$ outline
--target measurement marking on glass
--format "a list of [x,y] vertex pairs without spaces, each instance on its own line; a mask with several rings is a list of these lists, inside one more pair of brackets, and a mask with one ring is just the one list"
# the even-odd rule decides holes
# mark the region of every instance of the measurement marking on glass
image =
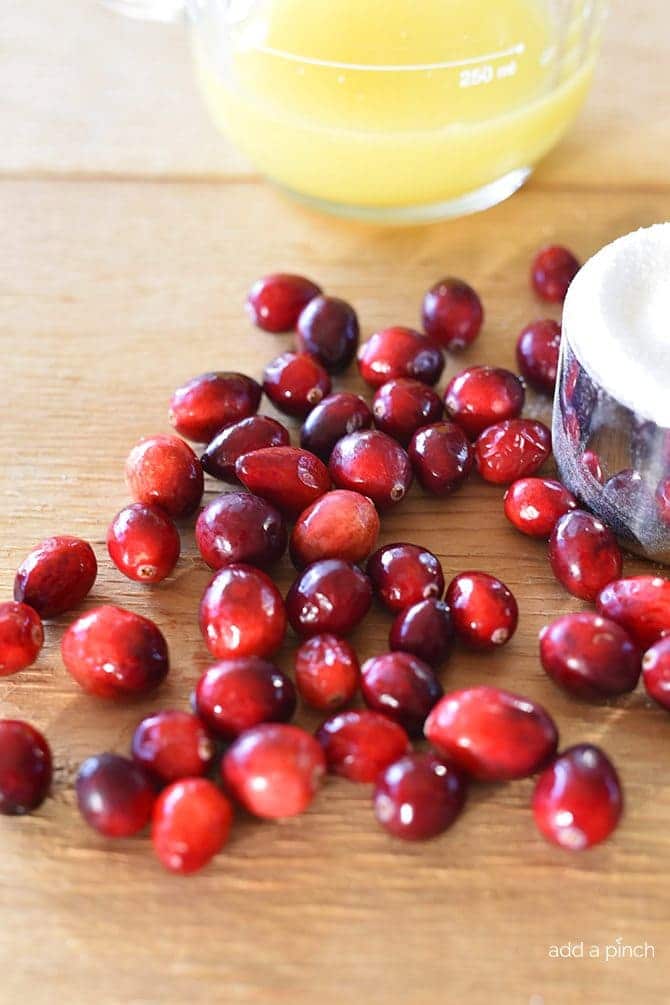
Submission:
[[477,68],[482,64],[487,65],[498,60],[520,55],[525,52],[525,44],[521,42],[504,50],[465,59],[433,63],[419,64],[399,64],[377,65],[350,63],[341,61],[327,60],[304,56],[267,46],[252,46],[257,52],[291,61],[325,68],[382,72],[409,72],[437,70],[472,66]]

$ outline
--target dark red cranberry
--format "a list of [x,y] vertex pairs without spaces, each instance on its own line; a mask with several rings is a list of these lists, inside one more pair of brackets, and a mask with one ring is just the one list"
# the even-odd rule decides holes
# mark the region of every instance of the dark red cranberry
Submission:
[[163,791],[154,805],[152,824],[152,840],[155,852],[160,861],[169,871],[181,874],[190,874],[204,867],[223,847],[227,842],[233,817],[232,806],[223,793],[208,779],[195,777],[176,781]]
[[126,481],[131,494],[136,501],[144,504],[157,506],[176,519],[187,517],[197,510],[203,494],[204,480],[202,467],[195,453],[183,440],[171,435],[157,435],[141,439],[133,448],[127,458],[125,468]]
[[367,576],[353,564],[337,559],[329,559],[315,562],[305,568],[292,585],[286,597],[286,608],[289,621],[297,634],[307,637],[324,633],[346,635],[352,631],[368,612],[372,601],[372,586]]
[[334,447],[342,437],[363,429],[369,429],[373,423],[373,416],[366,402],[358,395],[348,392],[338,392],[323,399],[309,414],[305,420],[301,432],[301,446],[311,451],[327,463]]
[[288,535],[284,517],[272,504],[252,494],[240,492],[229,492],[214,498],[201,512],[196,523],[195,536],[198,549],[205,562],[214,570],[233,563],[247,563],[255,566],[266,567],[277,561],[285,553]]
[[550,536],[559,518],[577,507],[577,501],[570,491],[558,481],[545,478],[529,477],[516,480],[507,490],[504,497],[504,511],[507,518],[517,530],[529,536],[546,539]]
[[44,637],[41,619],[34,609],[23,603],[10,601],[0,604],[0,677],[13,674],[31,665],[36,659],[43,645]]
[[522,477],[534,474],[539,469],[549,456],[551,451],[551,435],[549,429],[540,421],[528,419],[510,419],[491,426],[480,435],[475,444],[475,461],[481,477],[494,484],[508,484]]
[[266,365],[263,378],[263,389],[276,408],[288,415],[303,418],[331,391],[331,381],[327,372],[315,358],[307,353],[285,352]]
[[310,301],[321,294],[321,288],[307,278],[297,275],[277,273],[268,275],[256,281],[249,292],[246,303],[246,308],[252,322],[259,327],[268,332],[278,333],[293,330],[302,311]]
[[281,647],[286,631],[286,613],[281,595],[269,577],[259,570],[243,564],[233,564],[225,567],[216,574],[205,591],[200,605],[199,620],[200,628],[209,651],[218,659],[226,659],[249,656],[270,657]]
[[447,386],[445,393],[445,405],[448,416],[461,427],[470,439],[476,439],[485,429],[503,420],[516,418],[522,413],[525,397],[524,387],[518,377],[510,371],[499,367],[483,366],[472,366],[453,377]]
[[640,526],[650,526],[654,520],[656,508],[653,492],[639,472],[632,469],[625,469],[610,477],[604,484],[602,496],[603,501],[607,501],[614,510],[620,513],[627,514]]
[[670,634],[670,581],[660,576],[650,574],[615,580],[606,584],[596,598],[598,612],[616,622],[627,631],[642,650],[646,650],[664,636]]
[[634,690],[639,680],[641,668],[640,652],[627,633],[616,623],[592,612],[579,612],[563,616],[543,628],[540,634],[540,660],[547,674],[560,686],[579,697],[594,700],[612,697]]
[[132,740],[132,753],[134,760],[154,777],[165,783],[184,778],[203,775],[210,769],[215,753],[215,747],[199,717],[189,713],[177,710],[163,710],[143,719],[136,728]]
[[296,726],[280,724],[263,724],[249,730],[240,736],[227,751],[222,762],[222,775],[226,787],[247,810],[259,817],[274,819],[290,817],[304,812],[311,803],[317,791],[326,767],[323,751],[318,743],[310,734]]
[[425,332],[446,349],[452,352],[462,350],[471,344],[480,332],[484,317],[484,313],[481,301],[474,289],[460,279],[447,277],[435,284],[424,296],[422,311],[422,322]]
[[384,715],[403,726],[410,736],[421,736],[427,715],[444,693],[441,684],[431,667],[412,654],[400,651],[392,651],[367,660],[361,669],[361,690],[364,701],[372,709]]
[[358,355],[358,365],[361,376],[366,383],[377,388],[393,378],[412,378],[432,386],[439,380],[445,365],[444,356],[438,342],[412,329],[400,326],[396,326],[376,332],[360,349]]
[[329,373],[338,373],[345,369],[355,356],[359,340],[359,323],[355,310],[345,300],[321,295],[311,300],[301,313],[297,325],[297,341],[300,351],[314,355]]
[[472,468],[474,461],[472,448],[461,428],[454,423],[443,421],[420,429],[415,433],[409,445],[408,452],[417,479],[424,490],[436,495],[447,495],[456,489],[467,477]]
[[169,409],[169,422],[182,437],[201,443],[208,443],[226,426],[253,415],[257,410],[261,399],[262,389],[258,382],[244,374],[233,372],[210,372],[194,378],[176,389],[171,398]]
[[78,606],[90,591],[97,577],[97,561],[91,546],[86,542],[75,537],[63,535],[45,539],[26,557],[17,570],[14,585],[14,599],[33,608],[41,618],[48,619],[53,618]]
[[583,600],[594,601],[602,588],[622,574],[622,555],[614,535],[598,518],[583,510],[577,509],[564,514],[556,523],[549,542],[549,560],[554,575],[569,593]]
[[310,452],[303,449],[287,445],[257,450],[241,456],[236,463],[236,474],[240,481],[252,492],[266,499],[288,517],[295,517],[331,488],[331,482],[327,467],[320,459]]
[[581,454],[581,464],[584,470],[590,474],[595,481],[602,485],[605,480],[601,459],[595,451],[587,450]]
[[445,583],[442,567],[437,557],[426,549],[416,545],[405,543],[395,543],[384,546],[376,551],[369,559],[366,570],[377,596],[391,611],[398,612],[415,603],[430,598],[440,599],[444,592]]
[[134,835],[143,829],[150,820],[156,796],[155,790],[148,775],[143,768],[127,758],[111,753],[104,753],[89,758],[80,766],[75,785],[78,808],[85,821],[95,830],[107,837],[119,838]]
[[391,764],[379,775],[375,787],[373,801],[375,816],[382,827],[395,837],[411,841],[426,840],[434,837],[448,829],[462,811],[465,801],[467,789],[464,777],[455,767],[432,753],[419,753],[406,755]]
[[168,649],[164,636],[153,622],[133,612],[111,605],[104,605],[88,612],[72,623],[63,636],[61,643],[62,656],[66,668],[77,683],[90,694],[104,698],[127,697],[149,693],[163,681],[169,670]]
[[410,743],[406,732],[402,726],[383,715],[371,710],[350,710],[328,718],[317,731],[316,736],[324,751],[329,770],[352,781],[363,782],[374,782],[379,773],[410,750]]
[[534,257],[531,268],[531,284],[537,294],[545,301],[560,303],[564,301],[568,288],[574,277],[580,269],[580,263],[569,250],[560,246],[555,245],[542,248]]
[[352,700],[358,689],[360,672],[359,662],[353,647],[343,639],[331,634],[320,634],[303,641],[296,654],[295,675],[296,686],[302,699],[315,708],[331,712],[342,707]]
[[435,746],[440,754],[450,757],[461,769],[478,780],[492,782],[523,778],[541,769],[555,753],[558,737],[554,721],[540,704],[496,687],[479,686],[447,693],[429,714],[425,727],[426,738]]
[[620,782],[615,768],[601,749],[590,744],[580,744],[564,751],[542,774],[537,782],[532,801],[533,812],[538,829],[548,841],[568,850],[577,851],[588,848],[606,839],[617,826],[623,807],[623,797]]
[[670,478],[663,478],[657,485],[655,493],[655,497],[657,513],[663,524],[670,527]]
[[209,667],[197,682],[195,694],[195,707],[197,715],[215,734],[227,740],[232,740],[246,730],[264,722],[285,722],[292,718],[296,705],[296,692],[293,684],[280,669],[273,664],[254,656],[226,660]]
[[454,631],[450,608],[445,602],[434,598],[430,598],[419,602],[399,612],[394,620],[389,637],[389,645],[392,650],[400,650],[411,653],[433,667],[439,667],[449,658],[453,642]]
[[50,789],[52,777],[52,760],[49,746],[43,735],[27,723],[19,720],[1,719],[0,724],[0,813],[7,815],[23,815],[37,808],[45,799]]
[[129,578],[136,581],[153,584],[160,582],[170,575],[178,560],[181,546],[179,533],[173,521],[158,507],[135,503],[124,508],[115,517],[107,530],[107,546],[110,557],[118,569]]
[[294,527],[290,541],[290,555],[296,567],[301,568],[312,562],[327,558],[339,558],[354,563],[362,562],[370,553],[376,544],[380,526],[379,516],[371,500],[357,492],[345,490],[334,490],[323,495],[300,515]]
[[644,685],[648,695],[661,705],[670,710],[670,638],[662,638],[651,646],[644,655],[642,663]]
[[398,503],[403,499],[410,487],[413,479],[412,467],[406,452],[397,442],[376,429],[354,433],[345,437],[337,443],[331,455],[329,469],[332,478],[337,487],[357,491],[371,498],[378,509],[385,509]]
[[258,449],[287,445],[290,443],[290,434],[282,424],[265,415],[254,415],[226,427],[210,442],[201,458],[202,466],[205,472],[216,478],[233,484],[238,482],[235,470],[236,461],[242,455]]
[[558,367],[561,336],[561,326],[551,318],[532,322],[522,330],[517,340],[516,349],[517,364],[522,375],[529,384],[540,392],[551,395],[554,391]]
[[422,427],[440,420],[443,414],[443,406],[440,397],[433,389],[419,381],[402,378],[388,381],[377,390],[374,397],[372,409],[376,427],[383,432],[407,446],[415,432]]
[[459,639],[472,648],[479,650],[493,648],[507,643],[515,632],[518,621],[518,606],[512,593],[502,581],[484,572],[468,571],[455,576],[447,588],[445,599],[451,611],[454,629]]

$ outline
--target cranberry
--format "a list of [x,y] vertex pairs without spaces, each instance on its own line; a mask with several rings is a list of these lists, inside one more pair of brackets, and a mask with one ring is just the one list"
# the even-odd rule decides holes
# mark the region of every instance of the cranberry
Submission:
[[1,719],[0,724],[0,813],[7,815],[23,815],[37,808],[45,799],[50,789],[52,777],[52,760],[49,746],[43,735],[27,723],[19,720]]
[[345,490],[334,490],[322,496],[302,513],[295,524],[290,541],[290,554],[295,565],[299,568],[324,558],[340,558],[353,563],[363,561],[375,546],[380,528],[380,521],[374,504],[366,497],[358,493]]
[[254,283],[247,297],[246,308],[252,322],[265,331],[276,333],[288,331],[294,328],[302,311],[310,301],[321,294],[321,288],[307,278],[297,275],[277,273],[265,276]]
[[172,517],[177,519],[189,516],[197,510],[203,494],[204,482],[202,466],[194,452],[183,440],[171,435],[156,435],[141,439],[133,448],[127,458],[125,468],[126,481],[130,492],[135,500],[146,505],[156,505]]
[[508,484],[522,477],[534,474],[547,459],[551,451],[551,435],[549,429],[540,421],[528,419],[510,419],[491,426],[480,435],[475,444],[475,461],[481,477],[494,484]]
[[599,519],[584,510],[577,509],[564,514],[556,523],[549,542],[549,560],[554,575],[569,593],[583,600],[593,601],[604,586],[621,575],[622,567],[622,555],[614,535]]
[[280,724],[263,724],[247,731],[236,740],[226,753],[222,762],[222,773],[225,785],[247,810],[259,817],[274,819],[290,817],[305,811],[313,800],[325,771],[325,759],[321,747],[310,734],[296,726]]
[[392,650],[400,650],[411,653],[432,667],[439,667],[448,659],[453,643],[454,631],[450,608],[445,602],[434,598],[430,598],[419,602],[399,612],[394,620],[389,637],[389,645]]
[[658,515],[660,519],[666,526],[670,526],[670,478],[665,478],[658,482],[655,493],[655,498]]
[[215,752],[214,745],[200,719],[190,713],[177,710],[163,710],[143,719],[136,728],[132,740],[132,754],[135,761],[161,782],[169,783],[182,778],[204,775],[211,766]]
[[561,326],[551,318],[532,322],[521,331],[516,344],[516,356],[519,369],[526,381],[538,391],[551,395],[554,391],[558,367],[561,336]]
[[457,575],[448,586],[445,599],[451,610],[454,628],[459,639],[472,648],[479,650],[493,648],[507,643],[515,632],[518,621],[518,606],[512,593],[502,581],[484,572],[468,571]]
[[453,377],[447,386],[445,393],[445,404],[447,413],[464,431],[470,439],[476,439],[485,429],[501,421],[518,417],[523,409],[525,394],[522,383],[516,375],[503,368],[487,366],[472,366]]
[[402,725],[410,736],[421,736],[426,717],[443,694],[443,688],[431,667],[412,654],[400,651],[392,651],[367,660],[361,670],[361,689],[364,701],[369,707]]
[[211,781],[203,778],[187,778],[173,783],[161,793],[154,807],[152,825],[152,841],[157,857],[169,871],[183,874],[190,874],[204,867],[223,847],[228,840],[233,814],[230,802]]
[[598,612],[616,622],[627,631],[642,650],[647,649],[665,635],[670,634],[670,581],[662,577],[649,574],[626,578],[618,579],[605,585],[596,598]]
[[205,472],[218,479],[232,483],[238,483],[235,468],[236,461],[242,455],[258,449],[286,445],[290,444],[290,434],[282,424],[265,415],[254,415],[226,427],[210,442],[201,458],[202,466]]
[[179,434],[188,439],[202,443],[208,443],[226,426],[253,415],[258,408],[263,390],[258,382],[244,374],[233,372],[210,372],[194,378],[176,389],[171,398],[169,410],[169,420]]
[[545,478],[528,477],[516,480],[507,490],[504,497],[504,511],[507,518],[517,530],[529,536],[547,539],[551,534],[559,518],[577,507],[577,500],[559,481]]
[[63,535],[45,539],[26,557],[17,570],[14,585],[14,599],[33,608],[41,618],[50,619],[77,607],[91,590],[97,575],[97,561],[91,546],[86,542],[75,537]]
[[568,288],[574,277],[580,269],[580,263],[568,249],[555,245],[542,248],[534,257],[531,268],[531,284],[537,294],[545,301],[560,303],[564,301]]
[[558,737],[554,721],[540,704],[502,689],[488,686],[478,686],[448,693],[438,702],[425,723],[425,737],[435,746],[440,754],[450,757],[462,770],[481,781],[504,781],[526,777],[541,769],[555,753]]
[[297,325],[297,340],[300,351],[309,353],[315,356],[328,372],[335,373],[345,370],[354,357],[359,343],[359,322],[355,311],[346,301],[334,297],[318,296],[311,300],[301,313]]
[[266,366],[263,378],[263,389],[276,408],[288,415],[303,418],[331,391],[331,381],[327,372],[314,357],[306,353],[285,352]]
[[580,744],[565,750],[542,774],[537,782],[532,801],[534,817],[539,830],[547,840],[569,850],[576,851],[585,849],[606,839],[616,827],[622,813],[623,799],[619,778],[613,765],[601,749],[590,744]]
[[417,545],[402,543],[386,545],[376,551],[369,559],[366,570],[378,597],[391,611],[396,612],[425,599],[442,597],[445,584],[442,568],[438,558],[431,552]]
[[340,713],[327,719],[317,731],[316,736],[324,751],[329,770],[352,781],[363,782],[374,782],[379,773],[410,750],[409,738],[402,726],[383,715],[371,710],[353,710]]
[[322,634],[311,637],[302,643],[296,654],[295,679],[298,691],[303,700],[315,708],[331,712],[347,704],[355,696],[359,683],[359,663],[354,648],[343,639],[331,634]]
[[296,706],[296,692],[293,684],[280,669],[271,663],[254,656],[247,656],[242,658],[226,660],[209,667],[197,683],[195,694],[195,711],[204,723],[217,735],[227,740],[233,739],[246,730],[264,722],[284,722],[292,719]]
[[422,311],[422,321],[425,332],[449,351],[459,351],[470,345],[476,338],[480,331],[484,317],[482,304],[476,292],[466,283],[459,279],[447,277],[435,284],[424,296]]
[[424,490],[436,495],[447,495],[456,489],[467,477],[473,465],[474,460],[471,446],[460,427],[451,422],[443,421],[420,429],[415,433],[409,445],[408,452],[416,477]]
[[327,632],[338,635],[345,635],[352,631],[368,612],[372,601],[372,586],[367,576],[354,565],[340,559],[329,559],[315,562],[305,568],[292,585],[286,597],[286,607],[289,620],[294,630],[300,635],[307,637]]
[[169,576],[176,564],[180,554],[180,537],[174,522],[158,507],[135,503],[124,508],[115,517],[107,530],[107,546],[110,557],[118,569],[131,580],[147,583],[157,583]]
[[436,836],[449,828],[462,811],[466,796],[466,782],[461,773],[450,764],[431,753],[418,753],[406,755],[389,765],[377,778],[373,799],[375,816],[382,827],[394,836],[406,840],[426,840]]
[[88,825],[105,836],[116,838],[131,836],[142,830],[150,820],[155,800],[155,790],[147,774],[142,767],[125,757],[111,753],[104,753],[89,758],[81,765],[75,783],[76,796],[79,810]]
[[169,667],[167,643],[157,626],[147,618],[113,605],[104,605],[88,612],[72,623],[63,636],[61,643],[62,656],[67,670],[79,685],[88,693],[103,698],[114,698],[145,694],[156,688],[166,677]]
[[243,564],[233,564],[225,567],[214,576],[204,593],[200,606],[199,620],[200,628],[209,651],[218,659],[249,656],[270,657],[280,648],[286,632],[286,614],[281,595],[269,577],[259,570]]
[[607,502],[616,511],[620,513],[628,513],[638,526],[646,527],[652,525],[656,511],[656,506],[653,493],[639,472],[632,469],[623,469],[608,479],[603,488],[602,499]]
[[273,564],[285,553],[288,537],[286,525],[282,514],[267,501],[249,493],[229,492],[212,499],[200,513],[195,528],[196,544],[203,559],[212,569],[219,569],[228,564],[241,562],[263,567]]
[[415,379],[429,385],[434,385],[439,380],[445,365],[444,354],[436,341],[412,329],[399,326],[384,329],[375,333],[371,337],[360,349],[358,355],[358,365],[361,376],[366,383],[373,387],[379,387],[391,379],[407,377]]
[[0,604],[0,677],[13,674],[31,665],[36,659],[43,645],[44,637],[41,619],[34,609],[23,603],[10,601]]
[[236,464],[236,476],[249,490],[266,499],[288,517],[294,517],[330,489],[331,485],[328,469],[318,457],[306,450],[288,445],[256,450],[239,458]]
[[601,459],[595,451],[587,450],[581,454],[581,464],[585,471],[597,482],[602,485],[605,480]]
[[366,402],[358,395],[348,392],[339,392],[323,399],[308,415],[301,430],[301,446],[309,450],[327,462],[337,441],[346,435],[372,426],[373,416]]
[[540,660],[547,674],[564,689],[580,697],[591,700],[612,697],[631,691],[636,687],[640,676],[640,652],[627,633],[616,623],[591,612],[581,612],[564,615],[540,631]]
[[405,450],[394,440],[382,432],[370,430],[350,434],[337,443],[331,455],[329,467],[331,476],[337,487],[357,491],[370,497],[378,509],[385,509],[400,502],[410,488],[413,478],[411,464]]
[[406,447],[414,434],[419,428],[442,419],[443,407],[440,397],[433,389],[419,381],[401,378],[388,381],[377,390],[374,397],[372,409],[376,427]]
[[665,708],[670,709],[670,638],[662,638],[648,649],[643,658],[642,664],[644,685],[648,695]]

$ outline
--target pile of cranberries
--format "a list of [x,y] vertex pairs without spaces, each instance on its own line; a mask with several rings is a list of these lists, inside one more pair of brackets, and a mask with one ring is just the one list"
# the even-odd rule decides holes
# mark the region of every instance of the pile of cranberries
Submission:
[[[381,515],[402,501],[415,479],[424,491],[438,497],[453,493],[475,470],[489,483],[507,486],[503,512],[519,532],[547,541],[552,572],[572,595],[597,605],[597,611],[564,615],[540,632],[540,662],[554,682],[582,700],[601,701],[633,690],[641,676],[653,699],[670,709],[670,581],[651,575],[622,580],[622,557],[614,535],[557,481],[537,475],[551,451],[550,431],[542,422],[522,416],[527,385],[550,394],[556,378],[561,327],[545,319],[524,327],[516,348],[521,377],[500,367],[470,365],[436,392],[446,356],[473,343],[485,316],[477,293],[460,279],[444,278],[425,294],[421,331],[397,326],[378,331],[360,347],[356,310],[303,277],[275,273],[255,283],[246,304],[252,321],[267,332],[297,331],[296,347],[269,362],[260,381],[236,372],[211,372],[190,380],[174,391],[168,413],[176,434],[146,436],[131,449],[125,467],[132,502],[114,517],[107,532],[108,555],[121,574],[150,585],[169,578],[181,554],[177,521],[194,520],[198,551],[214,574],[200,602],[199,627],[214,661],[196,683],[190,710],[163,709],[139,722],[127,756],[104,751],[81,764],[75,785],[78,808],[89,825],[108,838],[133,835],[150,825],[156,855],[168,870],[185,874],[203,867],[227,842],[236,803],[264,820],[290,817],[308,809],[327,772],[373,785],[373,813],[389,834],[409,840],[428,839],[446,830],[462,812],[470,782],[504,782],[540,773],[531,804],[538,828],[550,841],[569,849],[587,848],[610,835],[622,811],[622,792],[615,769],[601,749],[584,743],[561,751],[552,715],[536,702],[498,687],[476,686],[445,693],[439,673],[456,643],[483,652],[507,644],[517,628],[518,604],[504,582],[481,570],[463,570],[447,582],[438,556],[406,540],[377,547]],[[107,603],[87,610],[68,626],[61,639],[62,662],[82,689],[105,700],[146,694],[157,688],[169,672],[168,644],[152,620]],[[16,574],[14,601],[0,605],[0,675],[14,674],[35,662],[43,643],[43,622],[77,608],[96,582],[97,562],[88,542],[60,535],[41,542],[23,561]],[[23,721],[0,720],[0,813],[23,814],[38,807],[49,791],[52,759],[45,737]],[[532,286],[545,300],[561,302],[579,263],[563,248],[540,251],[531,269]],[[346,636],[360,623],[375,600],[392,614],[388,649],[362,664]],[[375,391],[372,400],[332,388],[332,379],[356,357],[361,378]],[[273,662],[290,626],[300,640],[292,679]],[[274,584],[270,570],[287,550],[298,573],[285,598]],[[291,723],[299,700],[327,716],[314,735]],[[294,446],[287,424],[257,412],[264,394],[279,412],[303,423]],[[231,486],[202,507],[205,473]],[[411,742],[425,738],[431,747],[415,751]],[[200,456],[181,437],[201,445]]]

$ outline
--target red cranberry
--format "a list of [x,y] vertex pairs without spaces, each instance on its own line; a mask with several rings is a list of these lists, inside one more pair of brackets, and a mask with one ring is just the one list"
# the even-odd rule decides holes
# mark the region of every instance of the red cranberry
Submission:
[[161,793],[154,807],[152,825],[152,841],[157,857],[169,871],[181,874],[190,874],[202,868],[221,850],[228,840],[233,814],[230,802],[211,781],[203,778],[187,778],[173,783]]
[[297,634],[307,637],[324,633],[343,635],[350,633],[368,612],[372,601],[372,586],[367,576],[353,564],[337,559],[328,559],[313,563],[305,568],[292,585],[286,597],[286,607],[289,620]]
[[343,639],[331,634],[322,634],[311,637],[302,643],[296,654],[295,675],[296,686],[302,699],[315,708],[331,712],[347,704],[355,696],[359,683],[359,663],[354,648]]
[[196,511],[202,498],[204,483],[202,467],[196,455],[184,441],[175,436],[157,435],[141,439],[133,448],[127,458],[125,468],[126,481],[130,492],[135,500],[146,505],[156,505],[170,516],[177,519],[187,517]]
[[495,687],[478,686],[449,693],[442,698],[429,715],[425,727],[426,738],[435,746],[440,754],[450,757],[462,770],[481,781],[504,781],[526,777],[541,769],[555,753],[558,736],[553,720],[541,705],[531,700]]
[[400,502],[410,488],[413,478],[412,468],[406,451],[394,440],[385,434],[375,430],[354,433],[345,437],[337,443],[331,455],[329,467],[331,476],[337,487],[357,491],[371,498],[378,509],[385,509]]
[[642,664],[644,685],[648,695],[665,708],[670,709],[670,638],[662,638],[648,649],[643,658]]
[[213,569],[219,569],[228,564],[240,562],[262,567],[274,564],[286,551],[288,533],[284,519],[280,512],[267,501],[249,493],[230,492],[212,499],[201,512],[196,523],[195,534],[197,547],[204,561]]
[[330,489],[331,485],[328,469],[320,459],[308,451],[288,445],[257,450],[241,456],[236,463],[236,474],[240,481],[252,492],[266,499],[288,517],[296,517],[307,507]]
[[484,317],[482,304],[477,294],[467,283],[455,278],[447,277],[435,284],[425,295],[422,310],[422,322],[425,331],[446,349],[452,352],[462,350],[471,344],[480,332]]
[[574,277],[580,269],[580,263],[568,249],[555,245],[542,248],[534,257],[531,268],[531,284],[537,294],[545,301],[560,303],[564,301],[568,288]]
[[199,620],[200,628],[209,651],[218,659],[251,656],[270,657],[280,648],[286,632],[286,614],[281,595],[269,577],[259,570],[243,564],[233,564],[225,567],[216,574],[205,591],[200,606]]
[[34,663],[43,645],[44,637],[41,619],[34,609],[25,604],[11,601],[0,604],[0,677],[10,675],[24,669]]
[[327,372],[315,358],[307,353],[285,352],[267,365],[264,372],[263,389],[276,408],[288,415],[303,418],[331,391],[331,381]]
[[599,519],[584,510],[577,509],[564,514],[556,523],[549,542],[549,561],[555,577],[569,593],[583,600],[593,601],[604,586],[621,575],[622,567],[622,555],[614,535]]
[[608,479],[603,488],[602,498],[608,502],[610,506],[620,513],[628,513],[636,520],[638,525],[647,526],[651,524],[654,519],[656,508],[653,493],[640,473],[632,469],[623,469]]
[[606,839],[616,827],[622,813],[623,797],[617,772],[603,751],[594,745],[580,744],[564,751],[542,774],[537,782],[532,801],[533,812],[538,829],[548,841],[568,850],[576,851],[588,848]]
[[1,719],[0,724],[0,813],[7,815],[23,815],[37,808],[44,800],[50,789],[52,777],[52,760],[49,745],[41,733],[27,723],[19,720]]
[[540,633],[540,660],[547,674],[560,686],[579,697],[594,700],[616,696],[634,690],[640,677],[640,652],[629,636],[619,625],[592,612],[580,612],[566,615],[545,626]]
[[296,726],[280,724],[263,724],[247,731],[236,740],[226,753],[222,762],[222,773],[225,785],[248,811],[262,818],[276,819],[294,816],[305,811],[313,800],[325,771],[325,759],[321,747],[310,734]]
[[290,541],[290,554],[296,567],[301,568],[312,562],[327,558],[339,558],[355,564],[364,560],[375,546],[380,528],[380,521],[375,506],[368,498],[358,493],[345,490],[334,490],[322,496],[302,513],[295,524]]
[[61,644],[62,655],[66,668],[78,684],[88,693],[103,698],[115,698],[145,694],[156,688],[166,677],[169,667],[167,643],[157,626],[147,618],[113,605],[104,605],[88,612],[72,623],[63,636]]
[[226,660],[209,667],[197,683],[195,694],[195,707],[197,715],[215,734],[227,740],[233,739],[246,730],[264,722],[285,722],[292,718],[296,705],[296,692],[293,684],[280,669],[271,663],[254,656]]
[[538,391],[551,395],[554,391],[558,367],[561,336],[561,326],[551,318],[532,322],[521,331],[516,344],[516,356],[519,369],[526,381]]
[[178,560],[180,553],[180,537],[174,522],[158,507],[135,503],[124,508],[115,517],[107,530],[107,546],[110,557],[118,569],[131,580],[147,583],[158,583],[170,575]]
[[282,424],[265,415],[254,415],[226,427],[210,442],[201,458],[202,466],[205,472],[218,479],[232,483],[238,482],[235,470],[236,461],[242,455],[258,449],[286,445],[290,444],[290,434]]
[[468,571],[457,575],[448,586],[445,599],[451,610],[454,628],[459,639],[472,648],[479,650],[493,648],[507,643],[515,632],[518,621],[518,607],[514,596],[502,581],[484,572]]
[[293,330],[302,311],[310,301],[321,294],[321,288],[305,277],[289,274],[271,274],[256,281],[248,294],[246,308],[252,322],[265,331],[277,333]]
[[392,651],[367,660],[361,670],[361,689],[363,698],[368,707],[384,715],[403,726],[410,736],[421,736],[427,715],[444,693],[441,685],[433,670],[424,662],[412,654],[400,651]]
[[424,490],[436,495],[447,495],[456,489],[468,476],[474,462],[472,448],[460,427],[451,422],[443,421],[420,429],[415,433],[409,445],[408,452],[416,477]]
[[376,427],[405,446],[409,443],[413,435],[418,429],[441,419],[443,414],[443,406],[440,397],[433,389],[419,381],[402,378],[388,381],[377,390],[374,397],[372,409]]
[[62,535],[45,539],[23,560],[16,574],[14,585],[14,599],[33,608],[41,618],[50,619],[77,607],[91,590],[97,575],[97,561],[91,546],[86,542],[75,537]]
[[444,601],[433,598],[419,602],[399,612],[394,620],[389,637],[389,648],[411,653],[432,667],[439,667],[446,661],[450,654],[453,642],[454,631],[450,608]]
[[89,758],[80,766],[75,785],[78,808],[85,821],[95,830],[107,837],[119,838],[134,835],[143,829],[150,820],[155,800],[155,791],[147,773],[130,759],[111,753],[105,753]]
[[443,353],[436,341],[412,329],[400,326],[396,326],[376,332],[360,349],[358,355],[358,365],[361,376],[366,383],[373,387],[379,387],[392,378],[412,378],[432,386],[439,380],[445,365]]
[[448,384],[445,393],[445,404],[447,413],[464,431],[470,439],[476,439],[485,429],[501,421],[518,417],[523,409],[525,394],[522,383],[516,375],[503,368],[487,366],[471,366],[455,376]]
[[321,295],[311,300],[301,313],[297,325],[297,341],[300,351],[309,353],[315,356],[328,372],[337,373],[345,369],[355,356],[359,340],[359,322],[355,311],[348,303],[341,299]]
[[391,611],[397,612],[424,599],[442,597],[445,584],[442,568],[438,558],[431,552],[417,545],[402,543],[386,545],[376,551],[369,559],[366,570],[377,596]]
[[383,715],[371,710],[353,710],[340,713],[327,719],[317,731],[316,736],[324,751],[329,770],[352,781],[363,782],[374,782],[379,773],[410,750],[409,738],[402,726]]
[[665,478],[658,482],[655,493],[655,498],[658,515],[660,519],[666,526],[670,525],[670,478]]
[[510,419],[491,426],[480,435],[475,444],[475,461],[481,477],[494,484],[508,484],[522,477],[534,474],[547,459],[551,451],[551,435],[549,429],[540,421],[528,419]]
[[388,766],[377,779],[373,799],[375,816],[382,827],[395,837],[411,841],[431,839],[449,828],[462,811],[466,796],[466,782],[461,773],[450,764],[431,753],[407,754]]
[[194,378],[176,389],[171,398],[169,410],[169,420],[179,434],[187,439],[207,444],[226,426],[253,415],[258,408],[263,390],[258,382],[244,374],[233,372],[210,372]]
[[591,476],[595,481],[602,485],[605,480],[601,459],[595,451],[587,450],[581,454],[581,465]]
[[301,447],[310,450],[327,463],[336,443],[344,436],[372,426],[373,416],[366,402],[358,395],[348,392],[338,392],[323,399],[308,415],[301,430]]
[[177,710],[164,710],[143,719],[136,728],[132,740],[132,753],[134,760],[154,777],[166,784],[182,778],[203,775],[210,769],[215,753],[214,745],[200,719],[190,713]]
[[646,650],[661,638],[670,633],[670,581],[662,577],[649,574],[615,580],[606,584],[597,597],[596,602],[599,613],[616,622],[627,631],[642,650]]
[[516,480],[507,490],[504,497],[504,511],[507,518],[517,530],[529,536],[547,539],[551,534],[559,518],[577,507],[575,496],[558,481],[545,478],[528,477]]

